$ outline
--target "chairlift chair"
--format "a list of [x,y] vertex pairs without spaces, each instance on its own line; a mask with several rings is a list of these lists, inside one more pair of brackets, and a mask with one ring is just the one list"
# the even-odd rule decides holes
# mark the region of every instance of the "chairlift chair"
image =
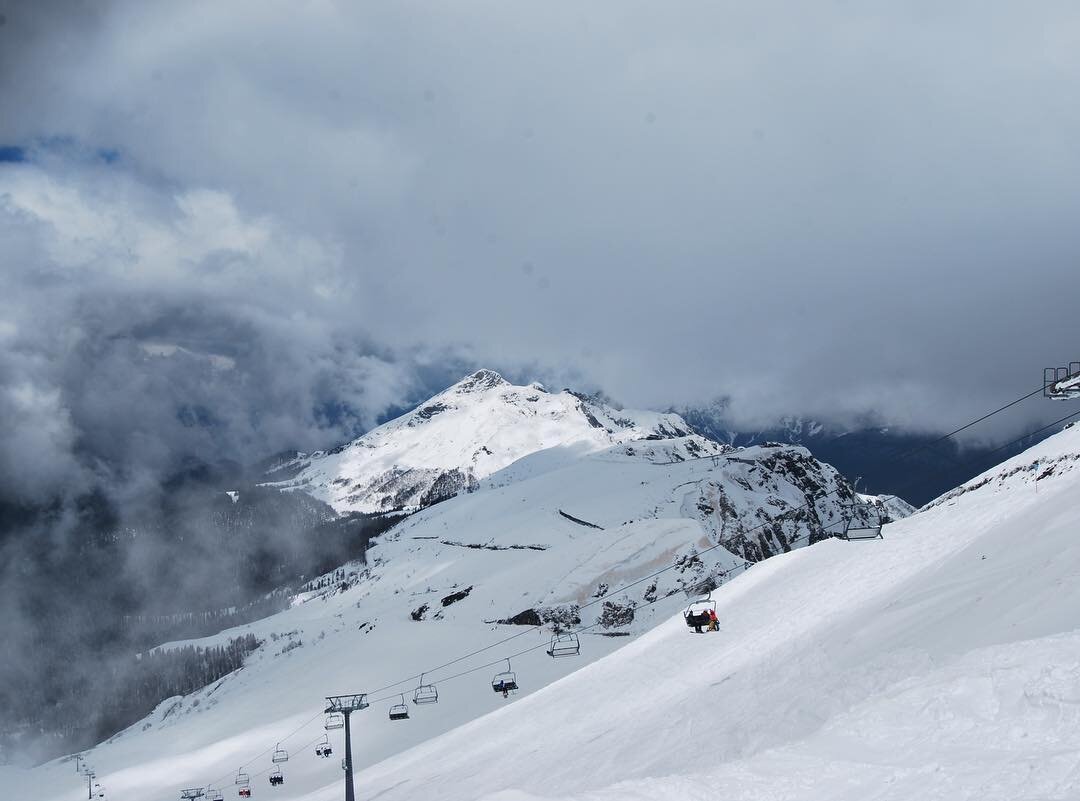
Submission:
[[683,612],[684,620],[689,628],[699,631],[702,626],[707,626],[710,620],[710,612],[715,613],[716,607],[716,602],[710,596],[704,599],[700,599],[689,604]]
[[213,789],[212,787],[208,787],[206,793],[207,801],[223,801],[223,793],[219,790]]
[[250,787],[245,786],[239,788],[238,793],[239,798],[251,798],[251,791]]
[[276,768],[269,776],[269,782],[271,786],[281,786],[284,782],[284,778],[280,768]]
[[846,505],[845,527],[842,538],[848,541],[883,539],[882,531],[882,508],[876,504],[860,502],[857,498],[855,502]]
[[247,787],[250,783],[250,778],[248,774],[238,770],[238,772],[234,783],[237,785]]
[[510,693],[518,690],[518,685],[516,681],[516,674],[511,670],[510,661],[508,658],[506,671],[496,674],[492,681],[492,689],[497,693],[501,693],[505,699]]
[[552,636],[550,644],[547,650],[547,654],[553,658],[558,658],[576,656],[580,654],[580,642],[577,633],[573,632],[560,632],[556,631]]
[[409,711],[407,706],[404,701],[404,697],[402,693],[399,704],[393,705],[389,708],[389,718],[391,721],[404,720],[409,719]]
[[1080,362],[1070,362],[1068,366],[1058,367],[1049,367],[1044,369],[1044,397],[1059,400],[1069,400],[1080,398]]
[[287,762],[289,758],[287,751],[281,748],[279,742],[275,749],[272,758],[272,762],[276,764]]
[[315,746],[315,755],[321,758],[327,758],[333,754],[332,747],[328,740],[328,736],[324,735],[323,740]]
[[344,727],[344,716],[340,713],[331,713],[327,718],[325,724],[325,728],[327,731],[340,729]]
[[438,703],[438,693],[436,685],[432,684],[424,684],[424,675],[421,673],[420,682],[414,693],[413,703],[418,705]]

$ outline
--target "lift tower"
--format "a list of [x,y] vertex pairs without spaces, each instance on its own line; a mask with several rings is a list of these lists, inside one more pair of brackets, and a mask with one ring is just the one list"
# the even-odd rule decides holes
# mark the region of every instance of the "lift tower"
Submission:
[[345,780],[345,801],[355,801],[353,782],[353,768],[351,748],[351,734],[350,717],[353,712],[363,710],[369,706],[364,693],[326,697],[327,704],[325,714],[341,714],[344,718],[345,742],[344,750]]

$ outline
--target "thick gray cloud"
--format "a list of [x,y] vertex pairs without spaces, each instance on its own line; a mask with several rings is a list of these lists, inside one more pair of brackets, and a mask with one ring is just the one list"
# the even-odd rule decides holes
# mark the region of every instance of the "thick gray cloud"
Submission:
[[[753,426],[790,413],[842,423],[865,417],[917,429],[941,429],[1035,387],[1043,365],[1080,357],[1077,317],[1080,196],[1080,13],[1073,3],[619,3],[515,5],[494,2],[369,4],[251,0],[231,3],[0,4],[0,142],[29,147],[32,163],[1,164],[3,417],[58,481],[70,481],[71,453],[97,431],[110,455],[156,464],[175,449],[249,454],[287,444],[325,444],[420,392],[425,372],[450,362],[492,365],[523,376],[595,386],[632,405],[692,404],[727,395],[735,421]],[[1031,402],[994,433],[1064,412]]]

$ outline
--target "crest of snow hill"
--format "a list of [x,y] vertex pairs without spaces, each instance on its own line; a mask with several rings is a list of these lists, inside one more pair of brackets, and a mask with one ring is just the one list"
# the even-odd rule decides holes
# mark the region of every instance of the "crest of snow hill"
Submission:
[[272,479],[284,476],[277,486],[300,488],[344,512],[413,511],[477,488],[479,481],[531,453],[558,446],[575,446],[592,451],[634,440],[656,440],[690,436],[693,430],[676,414],[619,411],[595,399],[569,390],[550,394],[542,385],[514,386],[492,370],[479,370],[411,411],[334,450],[298,455],[275,466],[267,476]]
[[[558,527],[569,525],[576,535],[619,527],[618,537],[640,542],[641,552],[621,555],[626,560],[656,560],[660,554],[644,542],[659,535],[643,522],[666,520],[695,521],[698,525],[661,538],[667,549],[661,558],[683,560],[679,569],[638,593],[645,601],[659,593],[708,589],[742,561],[753,562],[831,535],[841,529],[845,506],[856,498],[844,478],[799,446],[774,444],[737,448],[700,437],[679,415],[618,409],[598,398],[570,391],[550,392],[540,385],[515,386],[492,370],[479,370],[411,411],[338,448],[283,459],[266,473],[270,487],[308,492],[343,513],[428,510],[409,523],[410,529],[431,520],[434,505],[453,496],[519,485],[521,501],[557,515]],[[455,528],[439,544],[477,549],[545,549],[556,545],[545,529],[547,518],[506,510],[478,495],[468,508],[468,522],[455,520],[457,510],[440,509],[442,526]],[[914,510],[899,498],[860,497],[882,507],[887,519],[898,519]],[[616,567],[611,563],[598,571],[584,595],[607,592],[601,574]],[[503,610],[509,622],[533,622],[539,611]],[[627,596],[618,602],[629,609],[641,599]],[[467,531],[490,530],[482,542]],[[427,610],[413,610],[413,619],[424,619]],[[721,544],[703,558],[697,552]],[[555,606],[572,599],[550,599]]]

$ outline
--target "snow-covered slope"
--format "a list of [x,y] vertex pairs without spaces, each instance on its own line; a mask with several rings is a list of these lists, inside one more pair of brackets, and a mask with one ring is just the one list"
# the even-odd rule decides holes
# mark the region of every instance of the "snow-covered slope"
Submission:
[[573,445],[585,450],[597,450],[632,440],[683,437],[693,432],[678,415],[614,409],[600,401],[566,391],[550,394],[540,385],[514,386],[491,370],[479,370],[410,412],[333,451],[299,455],[277,466],[268,476],[281,487],[300,487],[339,510],[372,512],[423,507],[477,486],[478,481],[531,453],[553,447]]
[[871,495],[859,493],[859,499],[865,503],[871,503],[879,507],[886,517],[887,522],[897,521],[908,517],[917,511],[915,507],[896,495]]
[[[613,654],[515,704],[369,769],[356,779],[361,793],[387,801],[432,797],[491,801],[697,799],[961,801],[1080,798],[1080,505],[1080,428],[1063,432],[967,484],[921,513],[886,527],[883,541],[852,543],[831,540],[762,562],[715,592],[721,633],[691,636],[678,618],[669,620]],[[337,786],[309,796],[330,801]]]
[[[686,604],[684,591],[715,585],[744,570],[743,553],[780,551],[793,541],[803,544],[839,519],[851,491],[833,471],[796,447],[761,447],[729,452],[696,436],[628,442],[597,451],[587,442],[535,452],[480,482],[475,490],[422,510],[386,535],[369,553],[369,564],[301,596],[291,610],[204,642],[218,642],[250,630],[266,642],[241,671],[194,695],[165,702],[152,716],[88,755],[113,800],[174,801],[179,788],[229,782],[241,764],[255,778],[255,798],[268,792],[269,756],[261,752],[280,741],[294,754],[285,768],[286,784],[273,792],[280,799],[335,797],[321,789],[341,775],[338,761],[316,759],[311,750],[322,734],[320,704],[326,694],[366,690],[382,700],[358,718],[354,739],[358,766],[370,765],[508,703],[492,691],[488,681],[509,654],[525,695],[614,650]],[[76,799],[74,764],[61,762],[29,773],[0,777],[24,799]],[[543,654],[552,626],[540,630],[498,621],[576,621],[593,628],[582,635],[582,656],[556,661]],[[413,720],[390,723],[386,704],[412,692],[420,670],[441,687],[440,704],[415,710]],[[514,635],[515,639],[434,672],[432,667]],[[798,509],[782,522],[771,520],[778,512]],[[727,541],[738,554],[712,545]],[[650,579],[659,568],[676,567]],[[645,578],[625,592],[618,588]]]

